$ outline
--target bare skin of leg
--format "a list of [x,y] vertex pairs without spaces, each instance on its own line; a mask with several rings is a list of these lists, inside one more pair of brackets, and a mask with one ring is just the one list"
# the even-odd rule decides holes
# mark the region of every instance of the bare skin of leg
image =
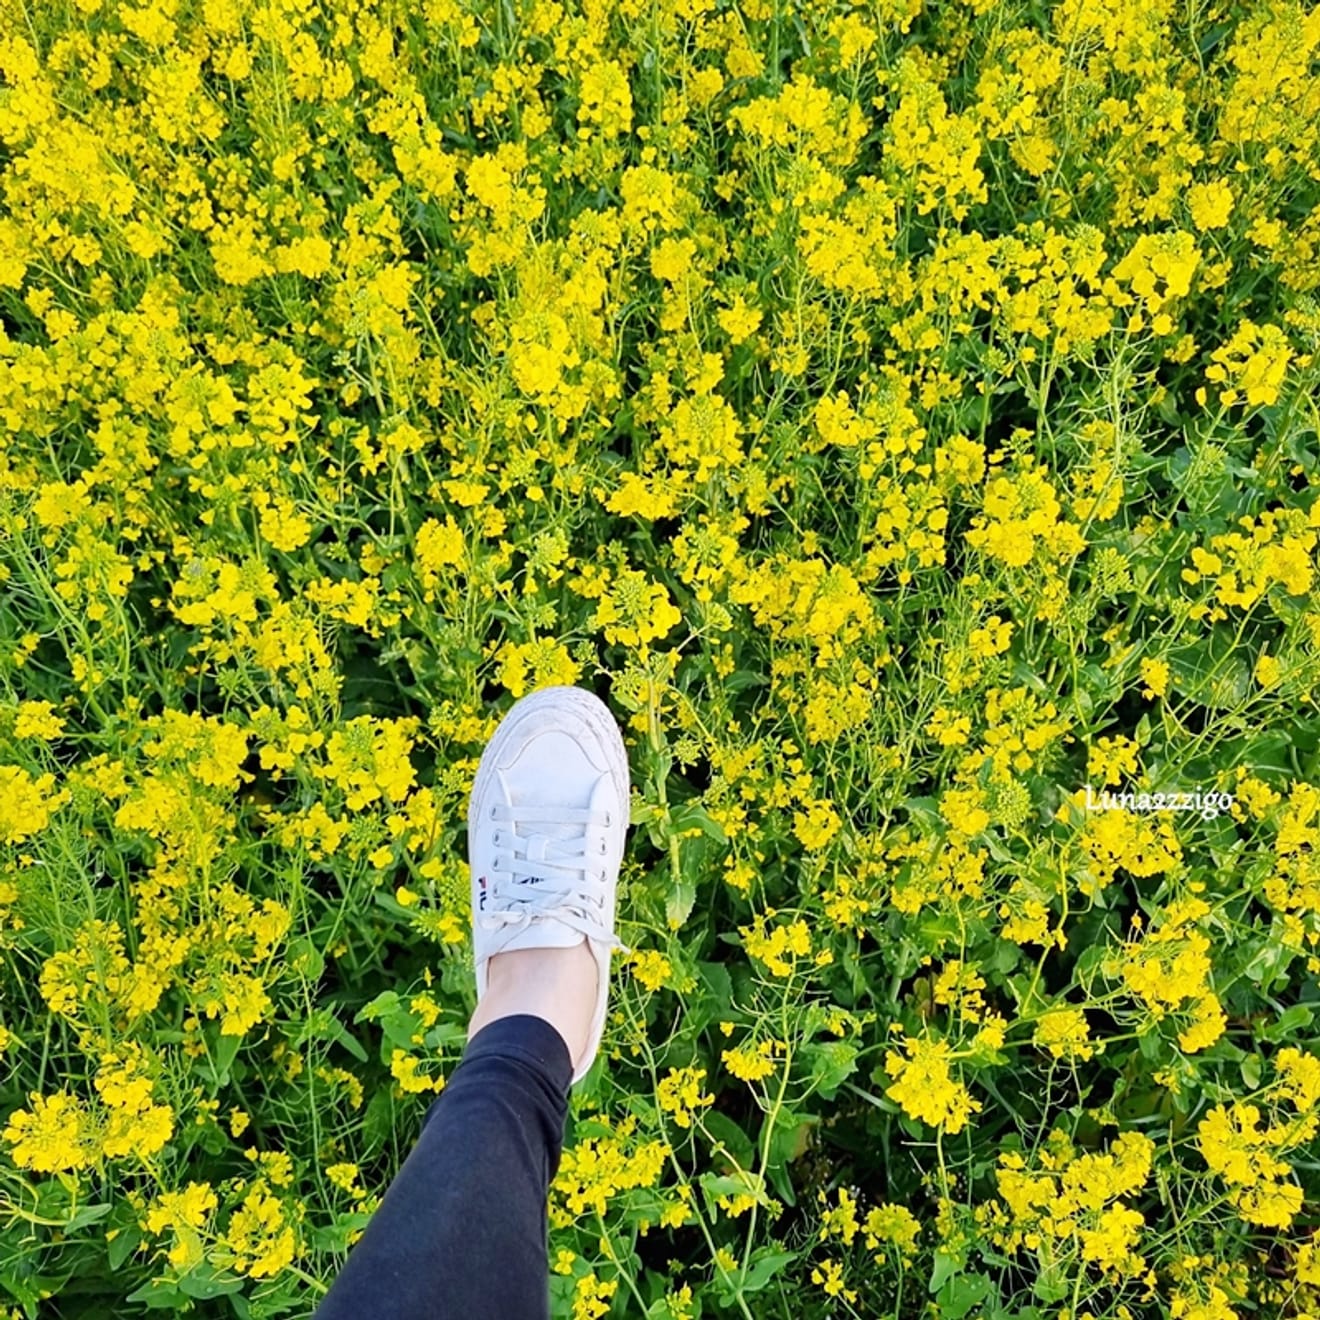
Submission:
[[502,1016],[529,1014],[542,1017],[558,1030],[568,1046],[575,1071],[586,1050],[599,984],[599,970],[585,938],[572,947],[516,950],[494,955],[488,965],[488,988],[469,1022],[467,1037],[470,1041],[480,1029]]

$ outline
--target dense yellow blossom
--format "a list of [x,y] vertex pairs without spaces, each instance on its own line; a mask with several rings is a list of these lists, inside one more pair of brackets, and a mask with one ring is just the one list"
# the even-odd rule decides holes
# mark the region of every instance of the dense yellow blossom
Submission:
[[952,1073],[953,1051],[946,1041],[926,1040],[905,1036],[902,1046],[906,1054],[891,1050],[885,1055],[885,1071],[896,1080],[886,1090],[886,1094],[896,1101],[910,1117],[943,1129],[952,1135],[962,1130],[971,1115],[981,1110],[982,1105]]

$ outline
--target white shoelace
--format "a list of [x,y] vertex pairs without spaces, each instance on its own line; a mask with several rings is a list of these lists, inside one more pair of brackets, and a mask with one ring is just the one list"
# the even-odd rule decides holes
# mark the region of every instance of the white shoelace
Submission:
[[[632,953],[603,922],[605,880],[601,870],[592,868],[604,855],[599,851],[593,856],[586,847],[586,830],[581,836],[563,839],[535,833],[519,835],[515,824],[547,823],[604,826],[609,823],[608,813],[586,809],[496,805],[491,812],[500,825],[489,898],[494,906],[478,916],[484,929],[497,930],[513,924],[526,925],[536,918],[554,918],[589,937],[626,953]],[[551,884],[547,872],[564,877],[563,884]],[[496,882],[507,878],[507,885]]]

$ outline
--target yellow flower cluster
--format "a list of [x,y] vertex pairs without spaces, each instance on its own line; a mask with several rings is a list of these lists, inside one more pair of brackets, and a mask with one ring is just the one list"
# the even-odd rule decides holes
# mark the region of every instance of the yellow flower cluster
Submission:
[[287,601],[282,598],[276,577],[270,568],[254,557],[238,564],[213,554],[203,553],[186,558],[180,577],[174,580],[169,608],[179,622],[200,629],[203,636],[193,653],[206,653],[218,663],[233,661],[254,665],[273,674],[289,674],[296,696],[303,702],[337,693],[339,682],[335,661],[320,636],[314,611],[304,600]]
[[[1138,813],[1118,810],[1086,812],[1084,824],[1076,840],[1082,855],[1082,868],[1077,885],[1084,896],[1092,897],[1114,883],[1120,867],[1135,876],[1144,877],[1171,872],[1183,858],[1182,846],[1167,815],[1144,816]],[[1085,789],[1079,789],[1059,811],[1066,816],[1070,807],[1081,812],[1085,805]]]
[[789,977],[793,975],[799,960],[810,958],[812,951],[811,935],[807,923],[799,918],[789,923],[771,924],[776,912],[772,909],[757,915],[752,925],[738,928],[748,955],[761,963],[776,977]]
[[1140,998],[1156,1023],[1170,1013],[1191,1015],[1187,1025],[1179,1032],[1178,1041],[1184,1051],[1191,1053],[1207,1048],[1222,1036],[1228,1020],[1211,985],[1210,938],[1195,925],[1210,913],[1210,905],[1196,898],[1172,902],[1144,938],[1124,942],[1122,954],[1106,957],[1103,966],[1107,975],[1119,974],[1128,988]]
[[97,1108],[64,1091],[46,1097],[35,1091],[29,1097],[29,1108],[14,1110],[2,1135],[13,1146],[11,1157],[17,1166],[39,1172],[56,1173],[101,1165],[102,1160],[148,1159],[160,1152],[175,1133],[174,1107],[152,1099],[156,1084],[151,1075],[158,1067],[139,1043],[127,1043],[103,1056],[93,1082],[102,1102]]
[[872,625],[875,607],[850,568],[843,564],[828,565],[820,559],[793,560],[780,555],[747,571],[729,590],[733,603],[751,605],[755,622],[787,640],[807,640],[817,651],[817,663],[822,667],[848,651]]
[[1103,1041],[1098,1045],[1091,1042],[1088,1022],[1084,1011],[1078,1008],[1058,1007],[1047,1011],[1037,1020],[1032,1042],[1047,1049],[1054,1058],[1084,1061],[1091,1058],[1098,1050],[1103,1051]]
[[560,1166],[550,1190],[549,1220],[553,1227],[563,1228],[585,1214],[603,1213],[611,1199],[632,1189],[651,1188],[657,1184],[670,1152],[668,1144],[660,1139],[645,1141],[637,1137],[637,1117],[630,1116],[616,1125],[601,1115],[592,1118],[591,1125],[572,1147],[564,1150]]
[[[1214,578],[1217,600],[1223,605],[1250,609],[1275,583],[1283,586],[1288,595],[1299,596],[1309,591],[1314,580],[1312,557],[1320,530],[1320,511],[1313,506],[1310,515],[1299,509],[1266,510],[1257,517],[1244,515],[1237,523],[1244,530],[1212,535],[1209,550],[1195,546],[1191,552],[1192,567],[1181,570],[1182,580],[1194,585],[1204,578]],[[1226,617],[1225,611],[1198,604],[1193,611],[1194,617],[1208,616],[1211,622]]]
[[250,1186],[242,1202],[232,1214],[216,1261],[255,1279],[269,1278],[278,1274],[292,1262],[298,1250],[296,1218],[289,1208],[267,1188],[261,1179]]
[[752,1045],[744,1045],[727,1049],[722,1052],[721,1059],[732,1076],[749,1083],[760,1081],[777,1071],[776,1055],[782,1055],[786,1049],[785,1042],[769,1039],[763,1039]]
[[1083,1262],[1096,1265],[1110,1280],[1142,1276],[1148,1268],[1138,1249],[1145,1216],[1120,1201],[1145,1187],[1151,1172],[1156,1143],[1142,1133],[1126,1132],[1115,1138],[1107,1154],[1078,1154],[1064,1132],[1055,1128],[1032,1160],[1033,1168],[1024,1156],[1014,1151],[1000,1153],[996,1175],[1001,1203],[992,1203],[986,1223],[993,1241],[1011,1254],[1025,1248],[1035,1253],[1042,1264],[1057,1258],[1060,1249],[1075,1251]]
[[599,602],[591,622],[592,628],[601,628],[608,643],[646,649],[648,643],[667,636],[683,617],[673,603],[665,586],[637,570],[625,570],[615,576],[605,589],[599,592]]
[[[864,1220],[859,1217],[855,1190],[840,1186],[837,1195],[837,1205],[822,1211],[819,1241],[825,1242],[835,1237],[839,1238],[845,1247],[850,1247],[860,1232],[868,1249],[880,1263],[885,1261],[892,1247],[906,1263],[915,1256],[921,1228],[920,1222],[906,1207],[888,1202],[873,1206],[866,1214]],[[818,1202],[823,1206],[828,1204],[825,1191],[818,1192]]]
[[0,843],[19,843],[44,830],[55,812],[72,799],[69,789],[55,789],[56,776],[49,772],[35,776],[20,765],[0,765]]
[[680,1068],[671,1068],[658,1084],[656,1094],[657,1101],[662,1111],[671,1114],[676,1124],[684,1129],[691,1126],[693,1116],[714,1103],[714,1095],[702,1092],[702,1082],[706,1075],[706,1069],[691,1066]]
[[910,180],[917,194],[917,214],[926,215],[941,204],[956,222],[965,219],[970,206],[988,201],[986,178],[977,164],[983,148],[974,115],[951,114],[939,85],[923,73],[921,63],[908,52],[899,59],[891,81],[899,103],[886,122],[886,164],[892,162],[894,178]]
[[356,811],[383,798],[393,803],[403,802],[415,782],[415,772],[409,757],[413,735],[422,724],[419,718],[384,719],[364,714],[336,728],[326,743],[326,760],[323,766],[311,766],[312,773],[334,784],[346,794],[345,803],[349,810]]
[[653,993],[664,987],[673,974],[673,968],[668,957],[656,950],[635,950],[631,956],[632,973],[635,979],[649,991]]
[[592,1272],[577,1278],[573,1298],[572,1320],[598,1320],[609,1312],[611,1300],[618,1288],[618,1279],[605,1281],[599,1278]]
[[[1261,1226],[1287,1228],[1305,1200],[1301,1186],[1285,1180],[1292,1171],[1288,1164],[1271,1153],[1282,1145],[1293,1144],[1299,1125],[1295,1123],[1258,1127],[1262,1115],[1257,1106],[1236,1100],[1229,1106],[1215,1105],[1197,1126],[1197,1144],[1209,1167],[1228,1184],[1232,1200],[1245,1220]],[[1307,1138],[1314,1135],[1317,1123],[1315,1114],[1307,1114],[1304,1121]]]
[[516,699],[532,691],[548,686],[575,686],[581,675],[581,667],[572,657],[563,643],[552,638],[534,638],[523,644],[504,642],[497,653],[500,662],[499,681]]
[[1062,507],[1045,465],[1035,465],[1021,470],[1013,476],[998,475],[988,483],[980,514],[974,516],[972,529],[964,535],[967,543],[1010,567],[1025,568],[1040,554],[1047,561],[1066,561],[1081,553],[1085,546],[1076,525],[1061,517]]
[[[1260,327],[1245,317],[1231,339],[1211,355],[1213,365],[1206,368],[1206,379],[1214,383],[1233,382],[1219,389],[1220,404],[1226,408],[1243,401],[1250,406],[1274,404],[1277,400],[1291,361],[1296,356],[1280,326],[1269,324]],[[1309,355],[1300,365],[1308,365]]]
[[952,1069],[956,1054],[947,1042],[928,1038],[915,1038],[905,1035],[902,1046],[906,1054],[893,1050],[886,1051],[885,1070],[895,1080],[885,1091],[910,1117],[940,1128],[952,1136],[962,1130],[971,1115],[982,1110],[981,1102],[973,1098],[965,1085],[953,1076]]
[[400,1094],[437,1093],[444,1089],[447,1080],[444,1075],[427,1076],[419,1071],[423,1061],[398,1046],[391,1051],[391,1075],[398,1084],[398,1089]]

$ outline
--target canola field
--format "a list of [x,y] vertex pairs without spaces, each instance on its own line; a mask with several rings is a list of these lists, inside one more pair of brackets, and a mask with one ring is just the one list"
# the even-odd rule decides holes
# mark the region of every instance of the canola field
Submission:
[[598,1065],[574,1094],[563,1160],[550,1195],[550,1284],[556,1318],[975,1320],[1316,1320],[1320,1315],[1320,502],[1320,9],[1285,0],[0,0],[0,1317],[29,1320],[149,1316],[308,1317],[363,1230],[460,1055],[473,1006],[466,803],[483,745],[514,699],[547,684],[581,684],[605,698],[626,734],[634,791],[610,1016]]

